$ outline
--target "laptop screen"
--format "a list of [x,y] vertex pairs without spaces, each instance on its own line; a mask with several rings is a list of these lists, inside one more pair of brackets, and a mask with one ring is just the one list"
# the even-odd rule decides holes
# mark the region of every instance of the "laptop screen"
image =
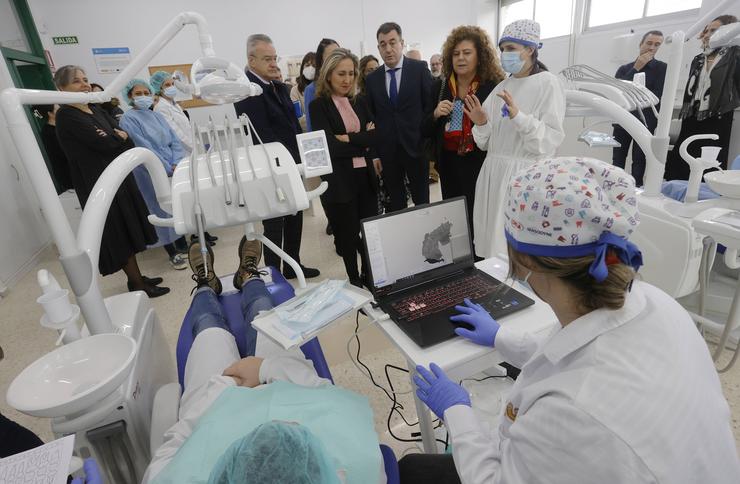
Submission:
[[365,220],[362,221],[363,239],[370,268],[371,283],[376,294],[386,294],[390,292],[431,280],[472,265],[473,259],[472,245],[464,196],[428,205],[423,205],[402,211]]

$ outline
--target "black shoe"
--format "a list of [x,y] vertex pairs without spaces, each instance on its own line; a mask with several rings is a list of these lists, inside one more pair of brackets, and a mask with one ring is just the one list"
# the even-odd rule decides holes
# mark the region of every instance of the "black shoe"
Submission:
[[[300,266],[306,279],[318,277],[320,274],[319,270],[314,268],[310,268],[300,265]],[[293,269],[288,265],[284,263],[284,269],[282,273],[286,279],[294,279],[297,277]]]
[[149,285],[154,286],[158,285],[163,282],[163,278],[159,277],[149,278],[145,276],[142,275],[142,278],[145,283],[145,284]]
[[[196,235],[191,235],[190,240],[191,244],[195,242],[196,244],[198,241],[198,236]],[[215,245],[215,242],[208,240],[208,236],[206,236],[204,235],[206,239],[207,243],[208,246],[211,247]]]
[[262,243],[257,240],[247,240],[246,236],[243,236],[240,242],[238,251],[240,262],[239,268],[234,275],[233,286],[239,291],[247,280],[254,277],[258,277],[261,273],[257,267],[262,255]]
[[[207,246],[207,250],[205,260],[201,251],[201,243],[192,241],[189,250],[189,264],[193,272],[192,278],[196,283],[196,289],[207,286],[211,288],[217,295],[221,293],[222,289],[222,285],[213,268],[214,256],[212,249]],[[206,266],[208,270],[206,276]]]
[[325,231],[327,235],[333,235],[333,230],[330,224],[328,222]]
[[215,243],[219,238],[216,236],[214,236],[207,232],[204,232],[204,236],[207,242],[211,243]]
[[146,293],[149,298],[154,298],[162,296],[170,292],[170,288],[166,287],[150,285],[146,285],[141,288],[136,288],[128,281],[127,285],[129,292],[142,291]]

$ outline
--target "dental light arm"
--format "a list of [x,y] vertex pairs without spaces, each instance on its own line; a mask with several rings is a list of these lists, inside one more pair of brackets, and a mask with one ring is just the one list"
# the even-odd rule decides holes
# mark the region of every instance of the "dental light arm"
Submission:
[[724,0],[718,4],[712,9],[710,10],[693,25],[685,31],[685,40],[689,40],[698,34],[715,18],[720,15],[728,12],[729,6],[738,0]]
[[[205,58],[214,60],[210,64],[231,65],[223,61],[216,61],[211,36],[203,15],[191,12],[177,14],[157,35],[153,40],[101,93],[76,93],[9,88],[4,90],[0,96],[0,103],[8,124],[9,130],[28,174],[60,254],[60,258],[91,334],[113,332],[113,326],[97,285],[97,263],[93,264],[88,253],[82,251],[69,224],[25,112],[23,105],[46,104],[96,103],[109,101],[112,97],[118,94],[125,84],[147,66],[151,61],[175,36],[185,25],[194,24],[198,28],[200,45]],[[255,90],[253,86],[243,83],[229,94]],[[222,78],[211,84],[211,92],[215,93],[215,87],[227,85]],[[158,197],[162,196],[161,187],[155,186]]]
[[145,148],[132,148],[117,157],[106,169],[97,180],[92,190],[81,219],[78,240],[78,247],[88,254],[93,267],[97,268],[103,231],[106,219],[115,194],[120,186],[133,169],[141,164],[145,165],[151,177],[157,196],[158,201],[163,202],[169,199],[170,187],[168,178],[164,168],[157,155]]

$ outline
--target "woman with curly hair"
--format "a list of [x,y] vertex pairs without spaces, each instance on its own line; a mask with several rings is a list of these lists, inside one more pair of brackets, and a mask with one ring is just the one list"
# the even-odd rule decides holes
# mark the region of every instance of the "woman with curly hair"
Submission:
[[464,110],[464,99],[474,96],[483,104],[496,86],[505,76],[490,38],[484,30],[476,26],[461,26],[452,30],[443,46],[442,55],[443,62],[442,75],[433,85],[431,106],[436,106],[433,112],[427,115],[422,126],[424,136],[431,138],[435,145],[434,155],[440,175],[443,200],[465,195],[470,223],[472,228],[476,181],[487,153],[476,146],[472,133],[473,123]]

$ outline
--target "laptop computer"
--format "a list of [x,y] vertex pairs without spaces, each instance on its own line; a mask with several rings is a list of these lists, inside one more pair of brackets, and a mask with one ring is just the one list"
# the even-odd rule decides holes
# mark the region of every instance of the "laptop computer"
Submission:
[[453,308],[467,297],[485,307],[494,318],[498,319],[534,304],[532,300],[475,267],[473,249],[465,198],[459,197],[435,203],[417,206],[401,211],[362,220],[361,227],[365,256],[369,266],[368,282],[376,302],[407,335],[421,347],[427,347],[455,337],[454,329],[458,326],[449,320],[450,316],[457,313]]

